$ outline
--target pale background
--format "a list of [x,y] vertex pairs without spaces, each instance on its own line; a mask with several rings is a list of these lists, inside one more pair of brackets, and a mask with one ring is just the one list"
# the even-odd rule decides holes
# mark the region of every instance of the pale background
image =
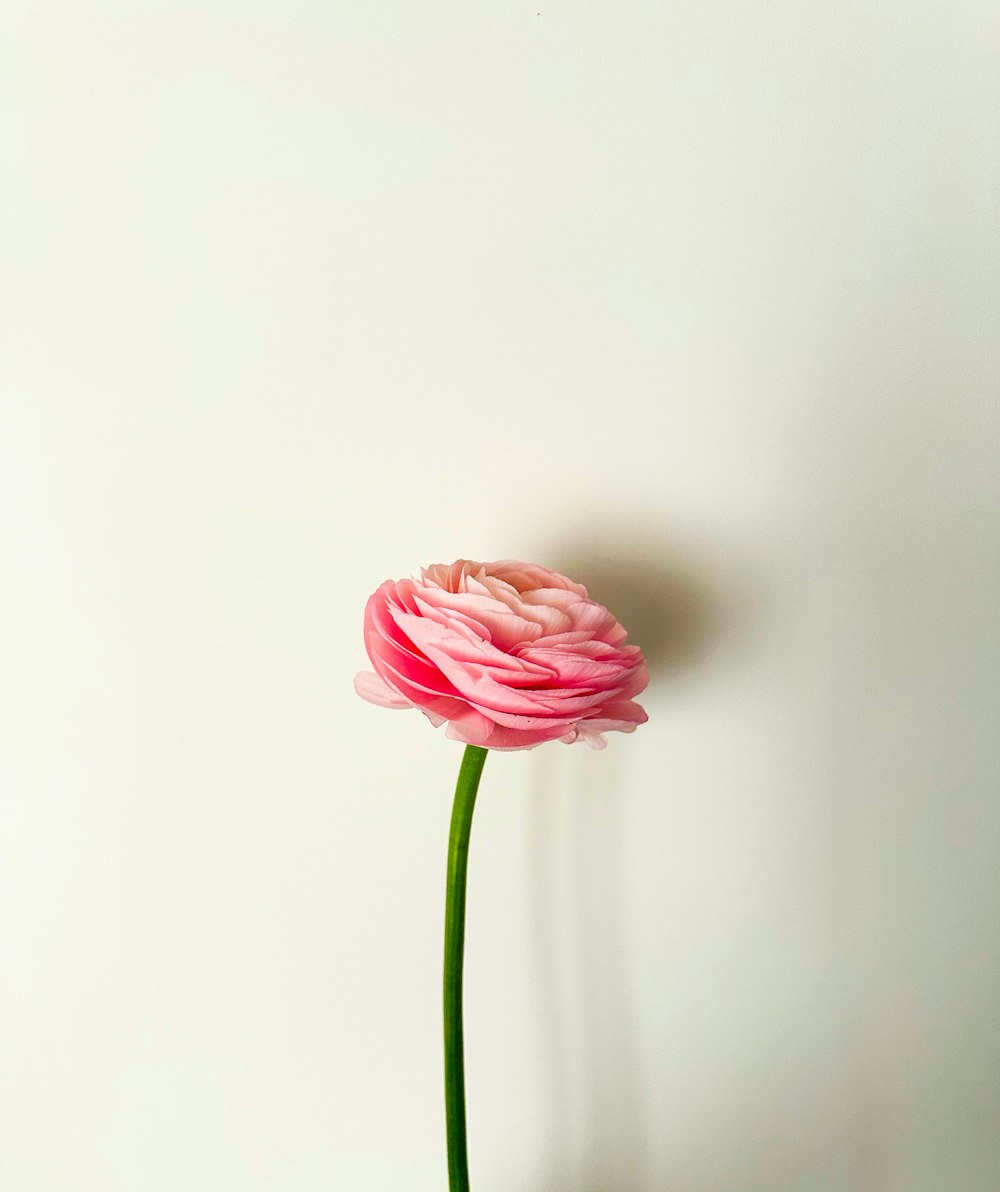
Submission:
[[1000,872],[997,513],[999,23],[992,2],[379,3],[308,0],[7,3],[2,16],[3,760],[0,838],[0,1186],[7,1192],[440,1192],[445,1186],[439,994],[446,832],[460,750],[414,713],[388,713],[354,697],[363,600],[378,583],[433,561],[514,556],[568,569],[618,612],[652,660],[648,725],[599,754],[561,745],[489,758],[473,838],[466,984],[471,1163],[475,1192],[987,1192],[1000,1188]]

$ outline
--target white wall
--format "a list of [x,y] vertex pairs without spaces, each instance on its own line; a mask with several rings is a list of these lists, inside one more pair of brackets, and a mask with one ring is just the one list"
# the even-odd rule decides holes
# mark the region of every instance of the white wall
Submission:
[[654,662],[648,725],[599,754],[560,745],[489,758],[474,832],[466,966],[471,1174],[477,1192],[993,1192],[1000,1185],[997,590],[997,197],[995,15],[987,2],[567,4],[8,0],[3,13],[3,793],[0,826],[0,1184],[11,1192],[441,1192],[445,1179],[438,991],[447,821],[460,750],[417,715],[380,711],[354,697],[363,600],[382,579],[456,557],[519,557],[569,569],[618,612]]

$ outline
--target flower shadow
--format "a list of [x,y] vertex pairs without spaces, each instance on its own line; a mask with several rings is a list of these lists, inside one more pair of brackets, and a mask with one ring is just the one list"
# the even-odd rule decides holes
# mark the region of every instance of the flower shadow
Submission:
[[538,750],[528,811],[529,905],[537,1031],[544,1084],[540,1174],[531,1186],[539,1192],[586,1192],[590,1187],[635,1192],[644,1188],[645,1127],[643,1120],[643,1087],[630,984],[621,875],[624,816],[621,800],[615,797],[622,759],[616,748],[599,755],[578,748]]
[[611,610],[628,631],[630,642],[641,646],[651,675],[689,668],[697,664],[722,626],[722,607],[713,590],[706,566],[664,540],[655,530],[644,533],[636,529],[631,537],[609,527],[603,532],[594,530],[563,539],[544,556],[552,566],[586,586],[591,597]]
[[[624,847],[629,811],[625,771],[629,742],[613,739],[602,754],[579,748],[542,748],[533,753],[526,825],[528,902],[536,1024],[543,1080],[542,1167],[532,1192],[641,1192],[649,1186],[647,1126],[643,1119],[644,1085],[627,940],[629,918]],[[536,555],[587,587],[590,596],[611,609],[643,651],[654,689],[700,670],[739,624],[736,607],[722,599],[719,563],[668,538],[659,526],[637,524],[634,518],[618,518],[612,524],[589,519],[586,530],[566,535]]]

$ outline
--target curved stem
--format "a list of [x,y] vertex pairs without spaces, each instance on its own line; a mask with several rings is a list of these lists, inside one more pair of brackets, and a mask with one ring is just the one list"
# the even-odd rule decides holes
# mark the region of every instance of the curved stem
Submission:
[[462,999],[462,983],[467,865],[472,819],[480,778],[488,750],[468,744],[464,752],[457,783],[451,820],[448,855],[444,963],[444,1035],[448,1170],[450,1192],[469,1192],[466,1133]]

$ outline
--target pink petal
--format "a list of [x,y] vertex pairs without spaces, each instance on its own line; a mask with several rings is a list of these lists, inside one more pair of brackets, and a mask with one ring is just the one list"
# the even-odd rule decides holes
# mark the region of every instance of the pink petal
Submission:
[[371,703],[388,708],[401,709],[412,707],[411,702],[402,697],[377,675],[371,672],[360,672],[354,679],[355,690],[361,697]]

